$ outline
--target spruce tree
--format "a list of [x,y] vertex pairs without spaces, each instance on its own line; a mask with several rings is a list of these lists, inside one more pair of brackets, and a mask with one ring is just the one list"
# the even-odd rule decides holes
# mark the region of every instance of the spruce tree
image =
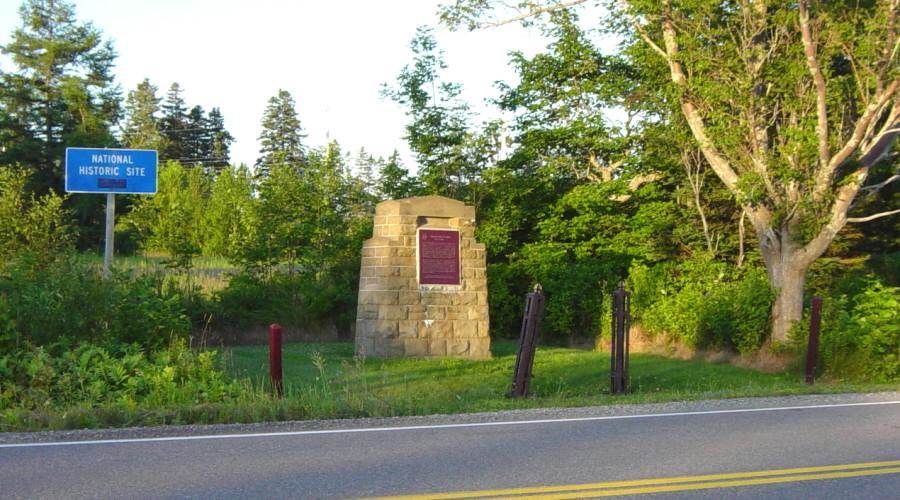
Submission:
[[382,165],[378,177],[376,192],[377,196],[382,199],[396,199],[408,197],[412,195],[418,190],[415,181],[409,177],[409,173],[407,169],[403,167],[402,162],[396,149],[387,160]]
[[111,71],[116,55],[110,42],[103,40],[102,32],[89,23],[79,23],[76,18],[74,5],[61,0],[27,0],[19,9],[21,24],[12,32],[11,41],[0,49],[12,62],[13,71],[0,75],[0,110],[2,114],[0,135],[3,145],[0,155],[0,163],[18,162],[36,170],[32,181],[38,191],[62,190],[62,165],[65,146],[114,146],[116,141],[109,129],[120,117],[120,92],[114,81]]
[[204,166],[209,156],[211,148],[211,139],[209,136],[209,129],[204,109],[199,105],[195,105],[189,112],[187,116],[187,127],[181,135],[185,155],[182,163],[189,166]]
[[166,140],[159,130],[159,106],[161,99],[156,96],[157,87],[151,84],[149,80],[145,78],[134,90],[129,91],[125,106],[126,121],[123,127],[122,142],[125,147],[139,149],[150,149],[161,151],[165,149]]
[[230,146],[234,139],[232,135],[225,129],[224,118],[219,108],[215,107],[209,111],[207,122],[210,143],[208,157],[206,164],[208,168],[218,173],[230,163]]
[[181,160],[188,157],[185,141],[185,133],[189,127],[188,122],[187,108],[182,95],[183,91],[178,83],[174,82],[170,86],[162,105],[163,116],[161,122],[160,130],[166,139],[166,148],[160,155],[160,160]]
[[262,130],[259,140],[261,144],[260,155],[256,163],[256,171],[258,176],[266,176],[274,164],[287,164],[299,169],[306,161],[306,150],[301,140],[307,136],[303,133],[299,118],[296,113],[294,99],[288,91],[280,89],[276,95],[269,99],[262,121]]

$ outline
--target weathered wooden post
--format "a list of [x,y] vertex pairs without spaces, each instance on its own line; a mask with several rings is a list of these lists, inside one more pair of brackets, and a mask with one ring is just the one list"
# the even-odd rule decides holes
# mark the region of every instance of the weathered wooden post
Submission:
[[612,318],[611,341],[611,394],[620,394],[627,391],[628,381],[628,359],[629,351],[628,347],[630,324],[630,293],[624,289],[624,282],[620,282],[617,289],[612,293]]
[[540,331],[540,322],[543,316],[545,299],[541,286],[536,284],[533,292],[526,295],[526,301],[519,341],[519,346],[514,371],[510,397],[522,397],[527,396],[531,377],[536,347]]
[[807,384],[813,384],[815,377],[821,321],[821,316],[822,298],[817,296],[811,298],[811,311],[805,373],[805,380]]

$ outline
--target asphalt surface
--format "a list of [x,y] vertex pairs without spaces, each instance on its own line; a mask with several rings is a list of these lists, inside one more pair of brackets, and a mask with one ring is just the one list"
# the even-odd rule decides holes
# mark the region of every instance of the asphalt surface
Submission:
[[[806,396],[570,409],[538,410],[466,415],[370,420],[290,423],[273,425],[192,427],[0,435],[0,498],[347,498],[534,487],[539,494],[556,494],[574,485],[629,480],[660,479],[664,485],[673,477],[751,472],[789,479],[776,484],[726,485],[684,491],[674,490],[651,494],[655,498],[900,498],[900,465],[900,439],[900,403],[900,393]],[[796,480],[781,469],[837,466],[837,474],[847,474],[844,465],[881,462],[879,473],[833,478],[816,470],[808,480]],[[591,490],[576,491],[569,497],[588,497]]]

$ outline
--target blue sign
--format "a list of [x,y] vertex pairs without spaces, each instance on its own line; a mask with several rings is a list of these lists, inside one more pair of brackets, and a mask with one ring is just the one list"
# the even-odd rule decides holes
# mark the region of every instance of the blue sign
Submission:
[[157,151],[152,150],[80,148],[67,148],[65,166],[65,191],[71,193],[114,193],[137,194],[155,194],[157,190]]

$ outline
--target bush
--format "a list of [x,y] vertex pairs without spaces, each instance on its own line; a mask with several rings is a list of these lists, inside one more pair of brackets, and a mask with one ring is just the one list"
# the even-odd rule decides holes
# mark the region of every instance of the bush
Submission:
[[35,410],[64,409],[76,406],[103,406],[116,405],[128,408],[147,407],[161,408],[174,405],[218,402],[237,397],[239,393],[237,383],[228,381],[218,365],[215,351],[195,352],[187,348],[184,341],[175,341],[167,347],[148,354],[136,345],[110,349],[86,342],[69,349],[27,345],[16,351],[0,356],[0,407],[17,410]]
[[0,271],[0,329],[4,327],[7,347],[26,343],[40,346],[78,341],[87,341],[105,344],[113,342],[136,343],[148,348],[166,345],[172,338],[187,335],[190,325],[177,294],[164,292],[158,280],[151,276],[133,277],[127,274],[115,274],[111,280],[102,280],[96,268],[72,255],[64,254],[49,263],[43,263],[32,254],[23,253],[7,264],[4,271]]
[[[820,348],[820,368],[829,376],[836,379],[877,382],[891,382],[900,379],[900,288],[887,286],[870,278],[861,293],[855,296],[842,295],[824,298],[823,303]],[[794,329],[792,339],[799,353],[805,348],[808,318]]]
[[713,348],[735,350],[744,353],[753,352],[761,346],[769,330],[770,312],[774,297],[764,270],[756,268],[737,269],[728,264],[704,256],[674,264],[661,264],[651,267],[641,264],[633,265],[629,272],[629,282],[633,293],[632,310],[635,318],[649,333],[665,335],[695,348]]

